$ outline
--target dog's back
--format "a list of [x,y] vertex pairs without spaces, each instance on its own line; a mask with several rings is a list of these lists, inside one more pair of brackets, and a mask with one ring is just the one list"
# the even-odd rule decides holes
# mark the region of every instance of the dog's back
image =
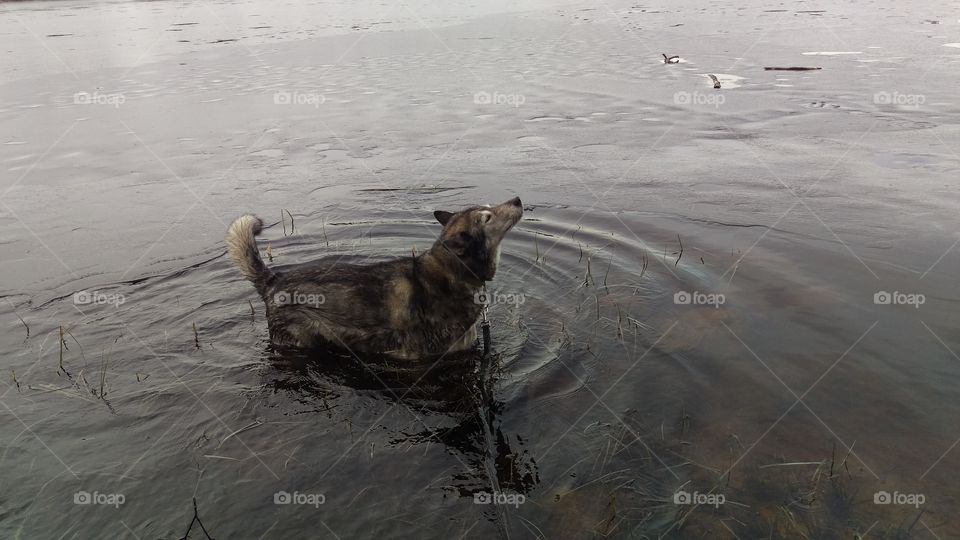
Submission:
[[451,343],[462,340],[466,346],[476,340],[471,328],[479,313],[480,307],[469,290],[426,291],[428,287],[435,288],[434,284],[424,282],[419,275],[417,258],[410,257],[368,265],[356,265],[331,262],[308,263],[286,271],[277,272],[263,295],[267,308],[268,322],[274,342],[306,346],[316,344],[317,338],[357,352],[390,354],[402,357],[441,354],[448,352]]

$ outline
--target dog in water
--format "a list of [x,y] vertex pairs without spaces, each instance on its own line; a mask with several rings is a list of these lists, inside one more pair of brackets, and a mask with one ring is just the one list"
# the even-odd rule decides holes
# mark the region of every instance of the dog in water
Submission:
[[267,267],[261,259],[255,237],[262,230],[263,222],[249,213],[235,220],[228,229],[226,240],[229,256],[244,276],[252,282],[265,303],[271,340],[274,344],[305,348],[324,345],[332,345],[360,353],[381,354],[401,358],[427,357],[470,349],[475,346],[477,337],[475,325],[483,306],[477,296],[485,282],[493,279],[499,262],[500,244],[506,234],[522,217],[523,207],[519,197],[495,206],[475,206],[457,212],[435,211],[434,216],[443,227],[439,237],[429,250],[422,254],[384,262],[362,265],[320,261],[302,264],[276,271]]

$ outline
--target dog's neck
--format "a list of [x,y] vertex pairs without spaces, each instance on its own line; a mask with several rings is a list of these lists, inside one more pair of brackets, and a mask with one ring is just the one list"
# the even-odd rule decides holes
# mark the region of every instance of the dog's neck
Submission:
[[452,254],[447,251],[441,246],[435,245],[428,251],[414,258],[414,267],[416,278],[429,290],[445,291],[463,294],[473,295],[484,286],[485,281],[474,273]]

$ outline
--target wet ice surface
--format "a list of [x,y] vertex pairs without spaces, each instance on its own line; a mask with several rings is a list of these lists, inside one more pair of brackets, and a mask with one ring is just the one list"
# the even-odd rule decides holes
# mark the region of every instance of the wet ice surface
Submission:
[[[171,2],[83,4],[46,2],[3,5],[0,99],[0,240],[2,341],[0,523],[4,538],[181,537],[196,497],[205,526],[216,538],[367,537],[704,537],[897,537],[904,534],[956,536],[958,412],[957,260],[957,20],[949,3],[902,6],[630,4],[501,7],[414,5],[224,2],[198,8]],[[222,232],[236,215],[252,210],[273,224],[260,240],[279,266],[329,255],[357,262],[427,250],[439,228],[429,220],[433,209],[504,200],[515,193],[529,208],[507,240],[494,291],[523,295],[524,303],[491,308],[497,368],[487,396],[469,358],[427,368],[378,364],[360,370],[350,357],[275,358],[268,352],[262,304],[223,256]],[[79,491],[124,495],[120,507],[74,504]],[[274,504],[278,491],[325,495],[321,506]],[[924,495],[922,506],[873,504],[879,491]],[[527,498],[521,505],[475,505],[474,494],[495,491]],[[725,496],[722,506],[674,504],[677,491]],[[922,306],[876,304],[874,295],[887,291],[899,302],[923,295]],[[682,56],[683,62],[666,66],[660,53]],[[818,71],[763,71],[791,67],[823,67]]]

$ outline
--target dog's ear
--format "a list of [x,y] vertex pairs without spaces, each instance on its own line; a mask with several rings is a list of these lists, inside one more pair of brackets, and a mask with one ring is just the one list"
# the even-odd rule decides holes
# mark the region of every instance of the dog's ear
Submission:
[[434,212],[434,216],[441,225],[446,226],[450,219],[456,214],[446,211],[438,210]]

